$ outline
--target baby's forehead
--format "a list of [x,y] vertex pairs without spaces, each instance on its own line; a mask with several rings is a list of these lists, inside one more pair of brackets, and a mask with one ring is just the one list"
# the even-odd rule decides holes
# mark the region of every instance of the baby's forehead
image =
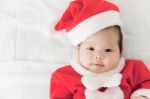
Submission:
[[90,40],[86,40],[82,42],[81,45],[86,47],[87,46],[94,46],[92,47],[96,46],[107,47],[115,46],[118,45],[118,42],[112,41],[101,41],[103,42],[95,40],[94,42]]
[[95,44],[95,43],[89,40],[86,40],[81,43],[82,44],[87,45],[91,45]]

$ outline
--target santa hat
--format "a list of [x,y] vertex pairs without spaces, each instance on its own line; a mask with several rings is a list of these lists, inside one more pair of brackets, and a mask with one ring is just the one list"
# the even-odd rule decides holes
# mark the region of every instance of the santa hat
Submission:
[[107,27],[115,25],[121,26],[121,24],[119,14],[119,8],[114,4],[104,0],[75,0],[73,1],[72,1],[61,18],[58,22],[55,27],[55,30],[61,30],[66,29],[66,33],[68,37],[71,41],[74,46],[76,46],[86,39],[91,35]]

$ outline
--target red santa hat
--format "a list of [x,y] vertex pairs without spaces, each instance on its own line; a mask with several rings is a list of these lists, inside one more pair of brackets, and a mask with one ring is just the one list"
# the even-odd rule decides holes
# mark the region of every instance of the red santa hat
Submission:
[[114,4],[104,0],[75,0],[71,2],[69,6],[66,10],[61,18],[58,22],[55,27],[55,30],[61,30],[66,29],[66,33],[68,37],[71,41],[74,46],[76,46],[86,39],[91,35],[107,27],[115,25],[121,26],[121,23],[119,15],[119,8]]

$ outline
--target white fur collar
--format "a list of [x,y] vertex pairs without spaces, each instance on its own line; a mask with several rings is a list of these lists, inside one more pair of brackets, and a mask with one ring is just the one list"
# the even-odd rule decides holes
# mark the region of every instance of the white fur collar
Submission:
[[102,87],[107,87],[107,88],[111,87],[115,87],[120,85],[121,80],[122,76],[120,73],[116,73],[108,76],[101,77],[103,76],[88,76],[90,75],[86,76],[83,76],[81,79],[82,82],[84,86],[88,89],[92,90],[96,90]]
[[[86,99],[123,99],[123,95],[124,96],[122,91],[119,86],[121,82],[122,75],[119,73],[114,73],[114,74],[107,76],[101,77],[103,76],[94,76],[84,75],[81,79],[81,81],[86,88],[85,91],[85,95]],[[107,88],[107,89],[103,91],[99,91],[100,87],[101,88],[103,87]]]

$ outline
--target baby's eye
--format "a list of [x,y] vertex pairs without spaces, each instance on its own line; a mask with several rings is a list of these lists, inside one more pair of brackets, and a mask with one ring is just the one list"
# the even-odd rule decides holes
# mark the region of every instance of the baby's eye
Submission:
[[92,47],[87,48],[88,50],[92,51],[96,50]]
[[105,52],[112,52],[114,50],[110,49],[105,49]]

